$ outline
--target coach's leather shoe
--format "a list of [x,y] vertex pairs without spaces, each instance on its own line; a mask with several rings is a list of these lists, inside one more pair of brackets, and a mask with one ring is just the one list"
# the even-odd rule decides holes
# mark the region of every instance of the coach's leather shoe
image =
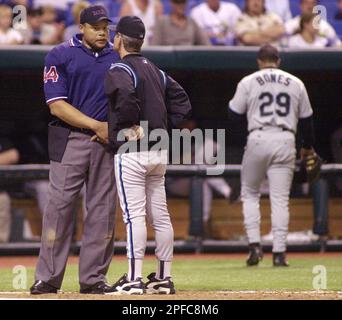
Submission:
[[161,280],[156,278],[156,273],[151,273],[151,274],[147,276],[147,277],[149,281],[145,283],[146,293],[149,294],[175,294],[176,290],[175,292],[174,284],[171,279],[171,277],[167,277]]
[[286,255],[285,252],[281,252],[279,253],[273,253],[273,266],[276,267],[289,267],[289,264],[286,259]]
[[259,264],[259,263],[263,258],[263,253],[262,248],[259,243],[251,243],[249,246],[249,254],[248,258],[246,262],[247,266],[255,266]]
[[84,288],[80,289],[80,293],[83,294],[104,294],[111,293],[115,291],[115,289],[114,287],[109,285],[104,282],[99,282],[87,288]]
[[30,293],[33,295],[46,294],[56,294],[58,289],[41,280],[37,280],[32,286],[30,289]]

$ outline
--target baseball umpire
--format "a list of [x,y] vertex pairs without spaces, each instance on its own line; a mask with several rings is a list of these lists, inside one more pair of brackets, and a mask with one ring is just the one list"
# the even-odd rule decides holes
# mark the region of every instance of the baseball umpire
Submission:
[[110,21],[103,6],[90,6],[82,11],[80,17],[80,33],[68,41],[52,49],[45,58],[44,89],[47,103],[56,120],[49,125],[49,142],[50,170],[49,199],[44,214],[40,253],[35,276],[36,281],[31,288],[31,294],[55,293],[61,287],[73,233],[73,212],[74,204],[84,184],[86,185],[86,202],[87,214],[84,220],[84,227],[79,262],[80,293],[102,294],[112,289],[106,283],[106,275],[113,253],[114,221],[116,191],[113,166],[113,154],[108,147],[107,99],[104,92],[103,81],[106,72],[112,63],[118,61],[118,55],[114,53],[108,41],[108,25]]
[[[133,16],[124,16],[118,23],[114,40],[114,49],[119,52],[121,59],[119,63],[113,64],[105,79],[105,90],[110,100],[109,123],[109,138],[111,147],[118,152],[115,156],[115,172],[117,176],[117,186],[127,234],[128,275],[122,276],[114,286],[116,293],[125,294],[141,294],[145,293],[145,287],[142,281],[142,270],[147,238],[146,225],[146,216],[155,232],[156,249],[155,253],[158,260],[157,272],[149,275],[146,287],[146,292],[152,294],[173,294],[175,291],[171,276],[171,263],[173,255],[173,229],[167,207],[164,180],[167,158],[167,151],[163,148],[156,150],[150,150],[157,142],[148,142],[145,150],[141,139],[148,138],[150,132],[155,129],[168,130],[168,123],[177,126],[190,115],[191,106],[187,95],[181,86],[147,59],[141,55],[141,47],[144,41],[145,33],[145,27],[140,18]],[[136,142],[137,149],[122,153],[118,149],[126,141],[120,141],[117,134],[121,131],[125,131],[126,140]],[[148,128],[143,133],[140,121],[148,121]]]
[[247,261],[248,266],[257,265],[262,258],[262,249],[260,245],[260,184],[267,175],[270,188],[271,214],[273,238],[273,266],[288,266],[286,259],[286,242],[289,220],[289,195],[294,172],[296,155],[295,142],[295,136],[298,126],[301,131],[303,139],[302,143],[301,156],[304,159],[314,154],[313,113],[306,89],[302,81],[296,77],[279,69],[280,63],[279,51],[271,45],[264,45],[258,52],[257,62],[260,70],[242,79],[238,85],[235,95],[229,104],[229,114],[232,119],[239,119],[243,114],[247,114],[248,126],[249,133],[242,164],[241,181],[242,185],[241,196],[243,204],[244,223],[249,243],[250,252]]

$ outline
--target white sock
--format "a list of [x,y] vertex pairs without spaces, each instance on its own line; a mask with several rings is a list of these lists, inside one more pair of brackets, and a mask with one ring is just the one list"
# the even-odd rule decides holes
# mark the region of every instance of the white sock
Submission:
[[133,281],[137,279],[138,278],[142,278],[142,271],[143,263],[143,259],[128,259],[128,267],[129,265],[128,272],[128,279],[129,281]]
[[171,277],[171,268],[172,262],[170,261],[158,261],[158,266],[156,274],[156,278],[160,280],[164,279],[167,277]]

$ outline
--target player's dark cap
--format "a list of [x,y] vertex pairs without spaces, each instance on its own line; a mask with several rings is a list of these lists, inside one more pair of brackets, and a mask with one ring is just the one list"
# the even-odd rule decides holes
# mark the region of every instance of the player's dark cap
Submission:
[[132,38],[139,39],[144,39],[145,35],[145,28],[144,24],[140,18],[136,16],[125,16],[121,18],[116,26],[115,31],[123,35],[125,35]]
[[103,6],[98,5],[94,5],[86,8],[81,11],[80,16],[80,24],[88,23],[89,24],[95,24],[101,21],[106,21],[111,22],[113,21],[109,19],[108,14],[106,10]]
[[257,57],[259,60],[266,61],[277,61],[280,59],[280,55],[278,49],[275,47],[269,44],[265,44],[267,45],[263,45],[259,50]]

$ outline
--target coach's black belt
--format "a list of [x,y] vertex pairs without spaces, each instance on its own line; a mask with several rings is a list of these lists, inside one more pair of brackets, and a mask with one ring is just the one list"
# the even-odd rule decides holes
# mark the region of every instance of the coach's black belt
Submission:
[[[292,130],[287,128],[281,127],[274,127],[277,128],[282,129],[282,131],[287,131],[292,133],[294,134],[296,133]],[[260,131],[265,130],[265,127],[258,127],[260,128],[255,128],[249,131],[249,134],[253,132],[253,131],[260,130]]]

